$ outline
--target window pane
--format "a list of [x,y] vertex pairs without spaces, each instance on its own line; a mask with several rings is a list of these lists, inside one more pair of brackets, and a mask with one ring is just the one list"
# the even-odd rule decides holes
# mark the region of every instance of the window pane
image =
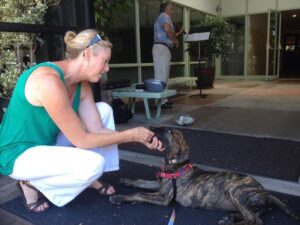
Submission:
[[[191,51],[190,57],[190,61],[195,61],[206,60],[204,59],[208,57],[208,41],[201,41],[199,45],[199,42],[195,42],[189,43],[190,53]],[[190,15],[190,27],[195,26],[199,26],[199,22],[201,14],[201,12],[193,10],[191,10]],[[200,48],[200,53],[199,50],[199,46]]]
[[22,69],[20,70],[26,69],[27,66],[32,66],[30,65],[36,62],[34,53],[35,49],[34,42],[36,34],[31,33],[7,32],[0,32],[0,38],[1,42],[0,51],[0,74],[8,72],[15,67]]
[[122,80],[127,79],[131,81],[131,84],[139,82],[138,81],[138,72],[136,67],[128,68],[129,67],[125,68],[124,67],[120,68],[110,68],[110,69],[107,75],[107,80],[110,81],[118,81]]
[[[170,70],[170,77],[168,78],[181,77],[184,72],[184,66],[182,65],[171,65]],[[147,78],[154,78],[154,71],[153,66],[149,66],[151,67],[143,67],[142,70],[142,81],[143,81]]]
[[160,1],[154,0],[142,0],[140,1],[139,2],[139,6],[140,28],[140,34],[141,56],[141,61],[144,63],[149,63],[153,62],[152,55],[152,48],[154,40],[153,39],[153,26],[156,18],[159,14]]
[[[175,31],[176,32],[180,30],[183,25],[183,8],[179,6],[173,5],[174,7],[174,13],[173,18],[172,18]],[[183,35],[181,35],[177,37],[177,38],[179,42],[179,46],[178,48],[174,47],[172,50],[172,62],[179,62],[183,61]]]
[[243,75],[244,73],[244,63],[245,41],[245,17],[243,16],[244,17],[239,17],[229,18],[230,22],[232,22],[235,26],[235,31],[233,35],[232,34],[232,39],[230,48],[226,49],[224,53],[222,55],[222,59],[221,74],[224,75]]
[[[153,29],[154,23],[156,19],[159,14],[160,1],[156,0],[140,0],[139,3],[140,26],[141,48],[141,61],[144,63],[149,63],[153,62],[152,55],[152,48],[154,40],[153,37]],[[182,27],[183,21],[183,8],[175,5],[173,5],[174,7],[173,23],[177,31]],[[183,61],[183,37],[182,35],[177,38],[180,44],[178,48],[172,48],[172,62],[179,62]]]
[[170,70],[170,77],[168,78],[181,77],[182,77],[182,76],[184,73],[184,66],[182,65],[171,65]]
[[[62,1],[58,4],[54,4],[48,7],[47,13],[46,16],[46,21],[47,25],[64,26],[75,26],[73,27],[84,25],[80,23],[82,22],[80,21],[84,21],[83,14],[79,9],[83,9],[83,6],[77,4],[77,7],[74,0],[64,0],[66,1]],[[76,19],[76,13],[81,15],[80,19],[78,16]]]
[[88,18],[93,16],[89,14],[87,14],[87,8],[88,6],[87,1],[69,0],[63,0],[65,1],[61,1],[57,4],[52,4],[48,7],[47,11],[46,16],[45,15],[46,20],[45,24],[53,26],[79,27],[87,27],[87,23],[90,18]]
[[189,76],[193,77],[197,77],[199,73],[198,72],[199,68],[199,64],[197,63],[193,64],[190,64],[190,73],[191,75]]
[[116,24],[108,30],[106,35],[108,36],[113,45],[112,52],[112,57],[109,63],[134,63],[137,61],[136,56],[136,48],[135,27],[134,4],[130,9],[123,11],[117,11],[115,17],[118,18]]
[[54,61],[61,60],[66,57],[64,57],[64,35],[51,35],[43,34],[39,36],[39,42],[37,43],[37,47],[35,53],[37,60],[37,62],[50,61]]
[[148,78],[154,78],[154,70],[153,66],[149,66],[151,67],[142,67],[142,81],[143,81]]
[[[64,54],[63,35],[39,35],[31,33],[0,32],[0,40],[2,41],[1,45],[2,45],[1,49],[12,49],[14,52],[18,44],[20,46],[19,61],[22,62],[23,57],[27,58],[27,57],[31,58],[31,63],[37,63],[47,61],[55,61],[64,59]],[[28,57],[30,46],[32,44],[33,48],[32,56]]]

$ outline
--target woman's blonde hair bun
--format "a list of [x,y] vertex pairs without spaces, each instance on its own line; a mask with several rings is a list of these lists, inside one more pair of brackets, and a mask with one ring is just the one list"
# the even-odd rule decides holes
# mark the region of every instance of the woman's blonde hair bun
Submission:
[[71,41],[76,37],[76,33],[73,31],[67,31],[64,38],[64,41],[66,44]]
[[[71,31],[66,32],[65,36],[64,37],[64,41],[66,45],[66,50],[65,55],[66,53],[66,58],[72,59],[77,57],[83,50],[87,48],[90,42],[95,36],[98,32],[96,30],[92,29],[88,29],[82,31],[77,34],[75,32]],[[89,47],[92,48],[93,54],[97,54],[98,53],[100,48],[112,48],[112,43],[105,39],[96,43],[92,46]]]

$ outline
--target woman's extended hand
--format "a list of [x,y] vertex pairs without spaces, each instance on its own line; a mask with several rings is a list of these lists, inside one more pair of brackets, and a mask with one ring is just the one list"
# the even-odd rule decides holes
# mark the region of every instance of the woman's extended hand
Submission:
[[133,134],[133,141],[139,142],[143,144],[150,149],[156,149],[160,151],[163,151],[164,149],[162,145],[161,141],[159,141],[157,137],[155,137],[153,132],[143,127],[132,128]]
[[160,142],[156,136],[153,137],[151,142],[143,143],[150,149],[157,149],[159,151],[163,151],[164,149],[164,148],[161,141]]

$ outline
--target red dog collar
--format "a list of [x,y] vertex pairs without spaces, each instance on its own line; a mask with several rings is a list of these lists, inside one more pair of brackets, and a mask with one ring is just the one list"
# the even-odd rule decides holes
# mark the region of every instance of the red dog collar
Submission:
[[186,164],[183,168],[182,168],[178,171],[174,173],[158,172],[156,175],[156,177],[160,177],[168,179],[171,179],[179,177],[190,170],[193,167],[191,163]]

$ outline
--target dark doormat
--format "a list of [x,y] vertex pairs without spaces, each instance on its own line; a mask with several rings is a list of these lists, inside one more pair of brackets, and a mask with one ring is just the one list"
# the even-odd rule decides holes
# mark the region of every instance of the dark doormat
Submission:
[[[108,201],[108,197],[98,195],[91,190],[87,190],[70,203],[64,207],[60,208],[53,206],[47,211],[39,214],[28,213],[23,206],[21,197],[1,205],[1,208],[21,217],[35,225],[85,225],[87,224],[98,225],[167,225],[172,209],[172,205],[167,207],[139,203],[134,205],[128,204],[124,204],[120,206],[111,205]],[[120,186],[118,183],[120,177],[142,178],[147,179],[154,179],[157,168],[125,161],[121,161],[121,171],[117,173],[106,174],[102,179],[115,185],[119,193],[130,193],[137,190]],[[216,225],[218,220],[229,213],[227,212],[187,208],[182,207],[176,204],[176,218],[175,225]],[[277,207],[274,207],[269,209],[262,219],[266,225],[295,225],[300,223],[287,215]],[[277,195],[296,211],[300,211],[300,198],[286,195]]]
[[[300,174],[300,142],[267,138],[252,137],[246,136],[229,134],[197,130],[184,128],[180,128],[184,135],[187,142],[190,147],[190,158],[192,162],[204,165],[209,166],[246,173],[290,181],[298,181]],[[142,145],[135,143],[129,143],[118,146],[122,149],[146,154],[150,154],[160,156],[163,154],[156,151],[151,151]]]

